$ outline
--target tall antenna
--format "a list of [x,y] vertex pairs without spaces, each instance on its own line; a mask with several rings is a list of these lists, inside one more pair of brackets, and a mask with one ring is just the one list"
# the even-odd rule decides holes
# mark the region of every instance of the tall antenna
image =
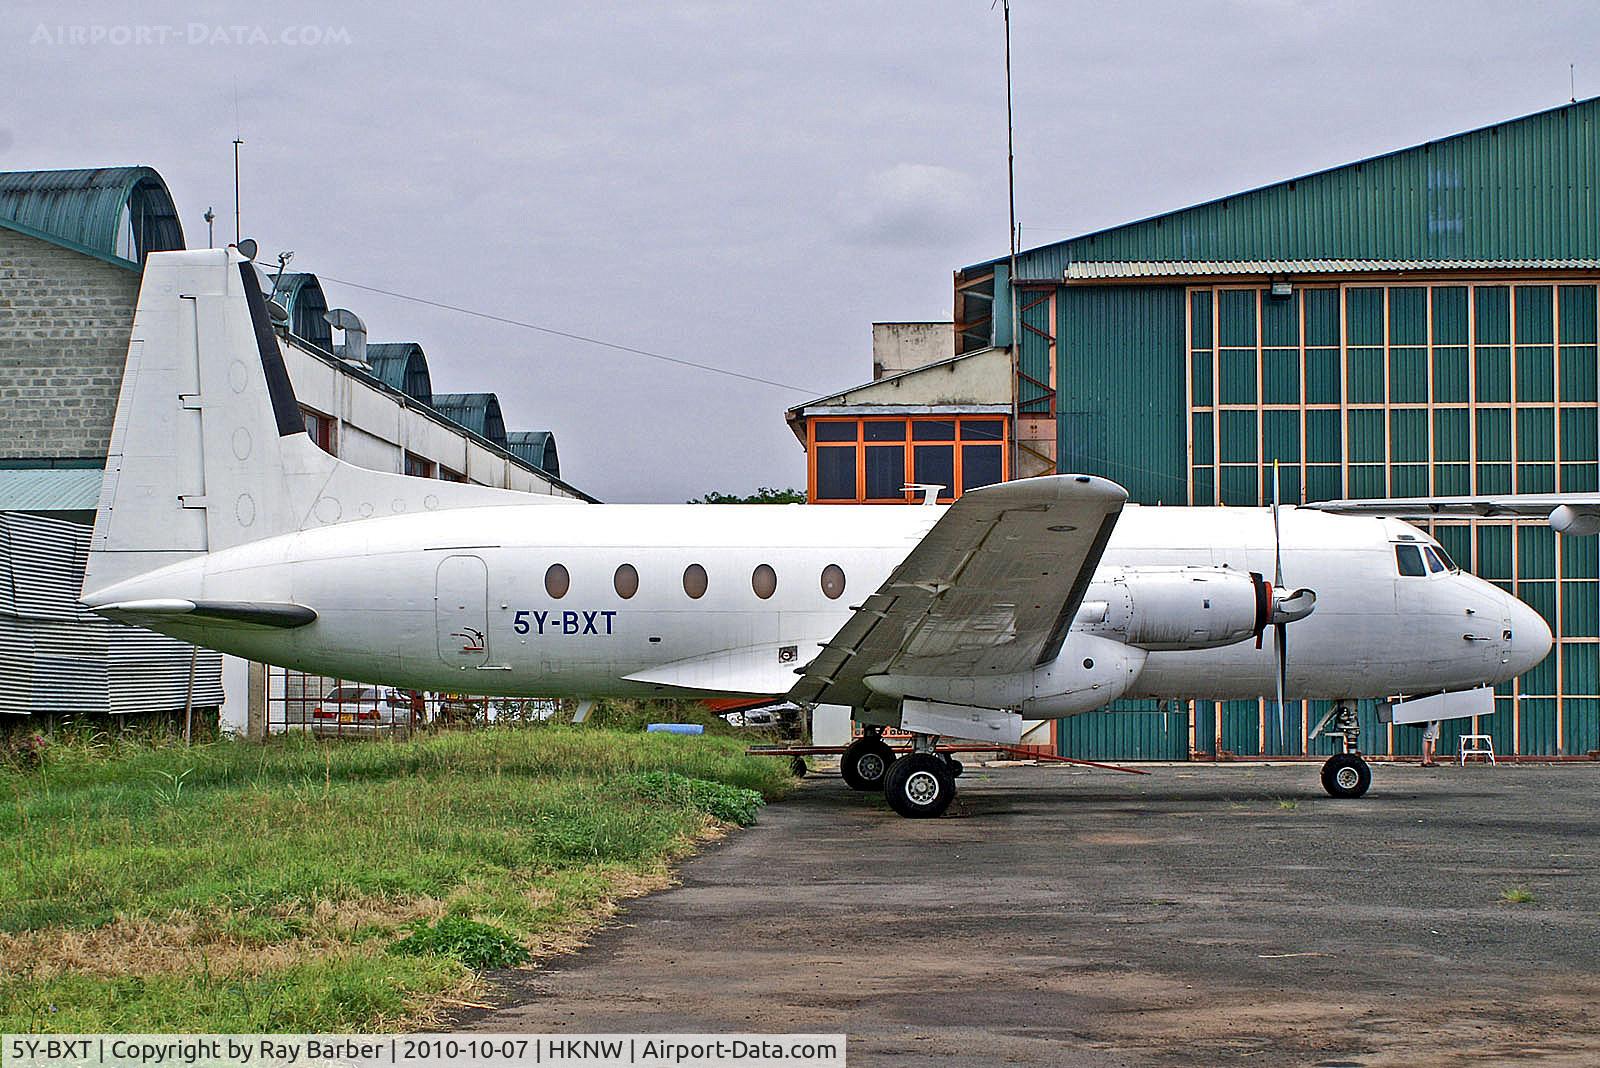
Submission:
[[1569,63],[1569,102],[1576,103],[1575,86],[1575,63]]
[[1017,467],[1021,456],[1019,443],[1020,399],[1020,364],[1022,332],[1019,316],[1019,302],[1017,286],[1018,231],[1015,204],[1014,131],[1011,58],[1010,0],[1002,0],[1005,46],[1005,68],[1006,90],[1009,244],[1008,286],[1010,301],[1012,408],[1011,459],[1011,477],[1018,477]]
[[208,228],[208,248],[214,248],[214,225],[215,215],[211,206],[208,207],[203,217],[207,224]]
[[235,218],[236,224],[235,243],[236,247],[242,236],[240,221],[240,148],[244,143],[240,135],[242,131],[239,115],[239,102],[237,78],[235,73],[233,84],[235,111],[235,121],[236,135],[233,141],[234,170]]
[[236,136],[233,142],[235,213],[236,223],[235,246],[240,240],[242,235],[240,220],[240,156],[239,149],[245,142]]

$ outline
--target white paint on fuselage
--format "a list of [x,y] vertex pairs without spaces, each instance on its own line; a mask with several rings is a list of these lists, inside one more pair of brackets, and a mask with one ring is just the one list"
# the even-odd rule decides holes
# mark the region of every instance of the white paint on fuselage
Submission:
[[[853,606],[878,587],[944,511],[933,507],[607,505],[571,508],[520,506],[456,509],[353,522],[242,545],[153,572],[96,594],[97,603],[152,598],[298,602],[317,610],[317,622],[295,630],[247,630],[172,622],[162,630],[243,656],[328,675],[440,691],[557,696],[783,693],[802,664],[842,626]],[[1459,572],[1404,579],[1397,572],[1391,539],[1402,534],[1429,539],[1403,522],[1282,509],[1284,585],[1318,592],[1316,611],[1289,627],[1289,697],[1389,696],[1502,681],[1532,666],[1548,648],[1548,631],[1533,611],[1487,583]],[[1273,575],[1272,526],[1268,509],[1126,507],[1117,525],[1104,563],[1125,566],[1168,564],[1221,566]],[[1222,699],[1272,695],[1274,663],[1270,630],[1261,650],[1250,640],[1218,650],[1150,653],[1128,695]],[[441,565],[450,556],[483,561],[485,649],[463,659],[457,646],[441,648],[435,602]],[[763,562],[778,573],[777,592],[767,601],[755,596],[750,575]],[[831,563],[845,570],[848,589],[836,600],[824,596],[819,575]],[[700,600],[685,594],[682,574],[691,563],[705,567],[710,584]],[[614,590],[613,575],[622,563],[638,569],[639,592],[626,600]],[[545,591],[546,569],[557,562],[568,570],[571,588],[559,599]],[[629,681],[641,673],[669,681]]]

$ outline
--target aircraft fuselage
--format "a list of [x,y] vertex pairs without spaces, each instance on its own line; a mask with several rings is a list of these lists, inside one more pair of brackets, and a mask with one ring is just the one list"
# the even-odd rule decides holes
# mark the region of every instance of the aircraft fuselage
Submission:
[[[350,522],[240,545],[140,576],[101,594],[100,601],[170,598],[299,603],[316,611],[316,622],[294,629],[218,626],[176,618],[159,629],[238,655],[332,676],[438,691],[547,696],[781,694],[862,599],[878,588],[945,510],[926,506],[710,506],[610,505],[582,507],[513,506],[445,510]],[[1288,626],[1288,698],[1380,697],[1498,683],[1532,667],[1548,648],[1548,630],[1532,610],[1486,582],[1454,569],[1402,576],[1396,562],[1395,543],[1434,544],[1428,536],[1398,521],[1282,509],[1283,585],[1316,590],[1316,611]],[[1057,660],[1024,677],[970,681],[970,702],[1046,716],[1086,711],[1119,696],[1226,699],[1272,696],[1275,684],[1273,635],[1214,648],[1145,651],[1112,671],[1105,656],[1115,646],[1075,625]],[[1126,507],[1096,575],[1118,569],[1182,565],[1273,575],[1273,533],[1268,509]],[[772,591],[754,577],[762,564],[771,569]]]

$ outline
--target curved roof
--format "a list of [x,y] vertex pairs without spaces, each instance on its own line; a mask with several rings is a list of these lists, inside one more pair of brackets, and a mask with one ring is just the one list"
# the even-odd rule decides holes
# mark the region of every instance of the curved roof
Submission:
[[550,431],[520,431],[507,433],[505,446],[507,450],[540,468],[554,477],[560,478],[559,460],[554,434]]
[[431,404],[433,400],[430,375],[424,352],[419,344],[412,342],[369,343],[366,348],[366,357],[372,369],[371,373],[392,388],[426,404]]
[[165,182],[155,170],[143,165],[92,169],[0,172],[0,220],[28,233],[79,251],[124,263],[141,263],[151,251],[182,250],[186,245],[177,211]]
[[433,408],[446,418],[470,430],[503,449],[508,441],[498,398],[495,393],[466,393],[462,394],[435,394],[432,399]]
[[324,316],[330,307],[315,274],[299,272],[285,272],[273,277],[274,285],[272,298],[289,312],[290,331],[297,337],[329,353],[333,353],[332,328]]

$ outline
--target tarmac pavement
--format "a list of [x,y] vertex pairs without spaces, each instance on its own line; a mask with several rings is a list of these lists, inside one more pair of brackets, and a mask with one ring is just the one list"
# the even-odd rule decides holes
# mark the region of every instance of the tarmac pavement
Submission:
[[633,901],[584,949],[534,970],[496,974],[502,1008],[459,1017],[459,1029],[535,1032],[846,1032],[850,1065],[1323,1065],[1600,1064],[1600,876],[1594,830],[1600,806],[1600,764],[1467,767],[1376,766],[1372,792],[1355,802],[1328,798],[1309,764],[1165,765],[1142,777],[1060,766],[969,768],[949,815],[936,821],[898,819],[880,797],[853,793],[835,777],[814,777],[759,822],[683,864],[680,887]]

